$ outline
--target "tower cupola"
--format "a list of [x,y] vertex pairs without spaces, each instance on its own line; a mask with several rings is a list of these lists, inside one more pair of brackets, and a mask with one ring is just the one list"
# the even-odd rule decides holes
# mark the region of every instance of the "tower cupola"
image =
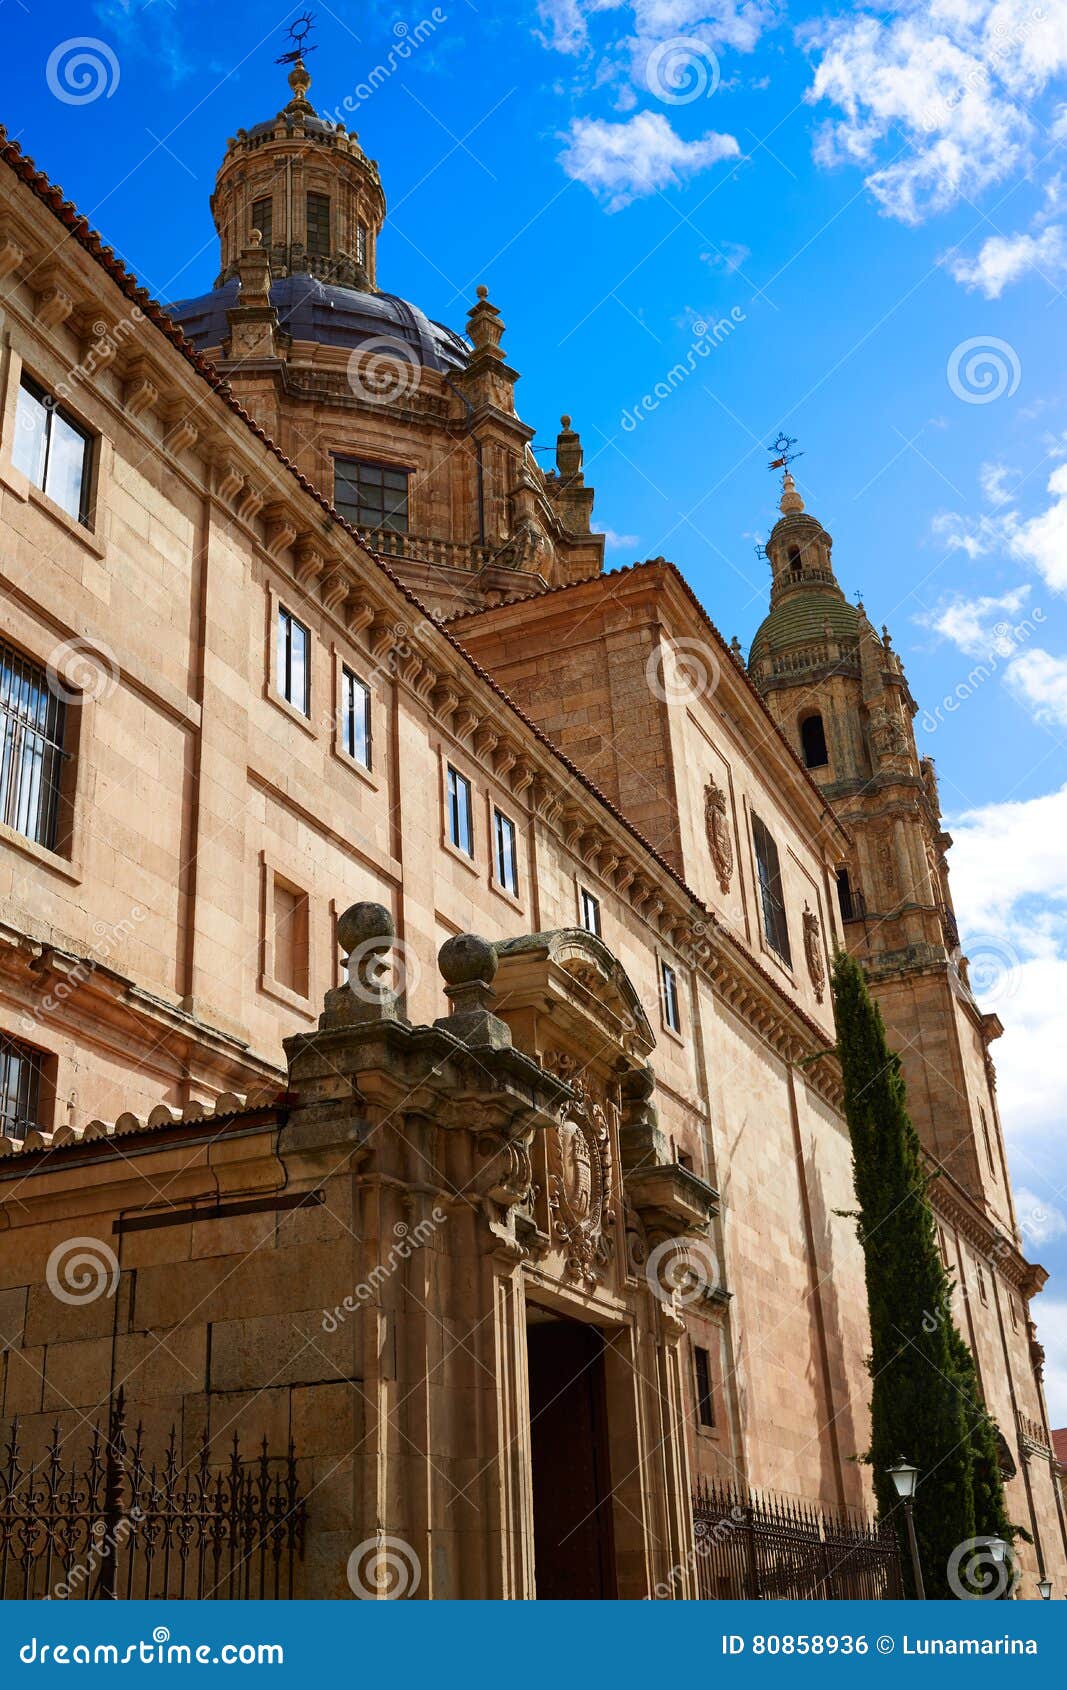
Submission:
[[376,162],[362,152],[356,133],[320,118],[307,97],[312,80],[301,57],[295,60],[289,74],[290,100],[276,116],[230,138],[210,203],[221,246],[221,267],[215,286],[220,287],[236,275],[240,253],[253,243],[253,231],[257,230],[274,278],[304,273],[342,286],[376,290],[376,247],[387,209]]

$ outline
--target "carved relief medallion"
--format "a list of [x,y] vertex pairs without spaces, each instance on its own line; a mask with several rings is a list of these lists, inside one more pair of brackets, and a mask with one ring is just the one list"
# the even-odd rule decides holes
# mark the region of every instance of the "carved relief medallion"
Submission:
[[713,776],[708,780],[705,790],[705,823],[709,848],[721,890],[724,894],[729,892],[734,868],[734,854],[728,817],[726,793],[716,782]]
[[809,973],[818,1001],[822,1003],[825,991],[826,977],[821,938],[820,922],[817,915],[806,902],[803,917],[803,929],[805,953]]
[[612,1192],[613,1185],[608,1121],[604,1106],[586,1091],[575,1058],[554,1051],[541,1059],[544,1067],[559,1074],[579,1095],[563,1106],[559,1123],[547,1134],[549,1200],[554,1238],[565,1252],[565,1276],[592,1291],[610,1255],[611,1240],[607,1230],[613,1225]]

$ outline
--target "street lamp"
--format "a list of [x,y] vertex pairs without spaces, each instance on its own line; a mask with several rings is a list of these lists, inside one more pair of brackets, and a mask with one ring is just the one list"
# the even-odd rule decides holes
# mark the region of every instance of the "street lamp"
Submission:
[[1041,1598],[1045,1600],[1050,1600],[1052,1593],[1052,1582],[1046,1575],[1038,1580],[1038,1588]]
[[913,1515],[914,1498],[919,1471],[917,1467],[908,1463],[902,1455],[896,1463],[887,1470],[892,1479],[898,1495],[904,1504],[908,1539],[917,1599],[925,1600],[925,1591],[919,1555]]

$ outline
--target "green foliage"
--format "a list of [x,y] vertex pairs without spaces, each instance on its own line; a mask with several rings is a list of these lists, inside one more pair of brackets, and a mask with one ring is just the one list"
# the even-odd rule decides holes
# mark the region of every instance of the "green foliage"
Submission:
[[899,1059],[889,1048],[880,1012],[870,998],[860,966],[843,952],[834,960],[833,985],[838,1040],[859,1210],[858,1231],[864,1253],[871,1333],[871,1443],[866,1458],[872,1466],[879,1511],[897,1525],[906,1589],[913,1594],[903,1511],[886,1470],[901,1454],[920,1469],[915,1505],[915,1521],[927,1597],[951,1596],[946,1574],[953,1551],[967,1539],[983,1535],[1013,1536],[1005,1515],[995,1427],[981,1406],[973,1359],[952,1321],[950,1302],[953,1286],[940,1258],[919,1138],[909,1117]]

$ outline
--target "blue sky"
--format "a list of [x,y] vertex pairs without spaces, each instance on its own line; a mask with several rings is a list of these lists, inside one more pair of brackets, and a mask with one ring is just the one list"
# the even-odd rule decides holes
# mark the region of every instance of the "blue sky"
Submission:
[[[995,1055],[1028,1252],[1055,1271],[1040,1307],[1053,1423],[1067,1424],[1067,1182],[1058,1055],[1067,1043],[1067,334],[1067,6],[1020,0],[902,0],[886,9],[802,0],[531,0],[401,5],[317,3],[312,102],[345,120],[380,166],[391,210],[379,251],[379,282],[459,329],[482,281],[504,316],[521,411],[549,444],[564,410],[581,430],[612,565],[663,553],[685,570],[723,632],[748,643],[766,607],[768,572],[754,551],[776,514],[765,448],[781,429],[800,437],[798,479],[807,502],[834,535],[838,578],[895,637],[917,699],[919,748],[937,758],[964,939],[984,1001],[1010,1028]],[[210,287],[217,261],[207,197],[227,136],[277,110],[288,94],[276,59],[295,7],[197,0],[4,0],[6,124],[160,298],[178,298]],[[85,36],[104,43],[102,91],[71,81],[69,42]],[[657,401],[657,387],[717,323],[711,349]]]

